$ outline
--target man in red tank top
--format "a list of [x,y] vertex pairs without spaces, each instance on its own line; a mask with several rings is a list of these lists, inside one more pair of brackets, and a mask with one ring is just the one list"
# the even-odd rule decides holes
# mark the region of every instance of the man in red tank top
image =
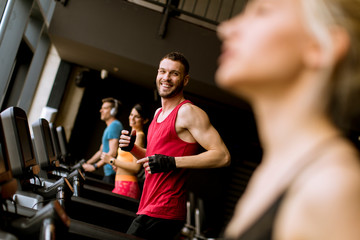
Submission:
[[[207,115],[203,110],[184,99],[183,88],[189,83],[189,63],[181,53],[171,52],[161,59],[156,80],[157,89],[163,106],[157,110],[148,131],[147,150],[134,144],[135,138],[129,136],[126,130],[122,132],[119,143],[122,150],[130,151],[138,160],[137,162],[145,168],[146,177],[138,211],[138,215],[129,228],[127,233],[147,239],[171,239],[175,237],[184,225],[186,214],[186,198],[185,185],[187,168],[216,168],[226,166],[230,163],[230,155],[225,145],[217,131],[211,124]],[[199,146],[206,150],[199,153]]]

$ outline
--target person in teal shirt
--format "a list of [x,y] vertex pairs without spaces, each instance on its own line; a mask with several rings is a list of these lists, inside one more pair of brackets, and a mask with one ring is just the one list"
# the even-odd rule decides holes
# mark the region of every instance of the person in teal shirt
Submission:
[[110,164],[105,163],[104,161],[100,159],[102,152],[107,153],[116,158],[119,143],[118,143],[121,132],[123,130],[123,126],[121,122],[115,118],[117,113],[120,103],[119,101],[113,98],[106,98],[102,100],[103,104],[100,110],[101,118],[106,124],[107,126],[104,131],[102,138],[102,143],[98,151],[88,160],[82,165],[83,169],[87,172],[93,172],[98,168],[103,166],[104,174],[103,181],[109,183],[114,184],[115,180],[115,172]]

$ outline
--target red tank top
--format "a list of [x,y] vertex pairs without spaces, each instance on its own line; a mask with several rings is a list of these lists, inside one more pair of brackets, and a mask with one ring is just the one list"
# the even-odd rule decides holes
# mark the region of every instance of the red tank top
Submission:
[[[143,192],[137,214],[142,214],[158,218],[178,220],[184,220],[186,216],[186,202],[187,198],[186,193],[185,184],[187,177],[187,169],[176,169],[176,170],[165,173],[146,174],[146,178],[144,184]],[[199,143],[189,143],[180,139],[176,133],[175,124],[179,108],[186,103],[192,103],[186,99],[178,105],[162,122],[157,122],[157,119],[162,109],[160,109],[149,126],[147,138],[148,142],[146,154],[147,156],[151,156],[155,154],[161,154],[174,157],[181,156],[187,156],[197,154],[199,149]]]

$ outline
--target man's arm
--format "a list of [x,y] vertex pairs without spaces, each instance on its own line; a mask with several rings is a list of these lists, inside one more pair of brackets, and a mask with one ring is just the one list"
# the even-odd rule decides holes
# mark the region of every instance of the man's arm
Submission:
[[[145,157],[146,155],[146,149],[139,145],[139,143],[135,141],[134,146],[130,151],[131,154],[137,159],[141,159]],[[124,129],[121,133],[120,139],[119,142],[119,147],[121,148],[129,146],[130,140],[129,131],[125,130]],[[155,112],[154,116],[156,116],[156,115],[160,109],[159,107]],[[144,142],[145,144],[145,141]]]
[[[141,147],[137,144],[136,145],[136,140],[134,146],[130,151],[130,152],[136,159],[140,159],[145,157],[146,153],[146,149]],[[125,130],[124,130],[120,133],[122,133],[120,137],[119,143],[119,147],[121,148],[126,147],[129,145],[130,141],[129,131]]]
[[87,161],[86,162],[86,163],[91,164],[96,163],[100,158],[102,152],[103,146],[101,145],[98,151]]
[[206,151],[196,155],[191,156],[175,157],[176,158],[159,155],[150,157],[151,161],[150,166],[151,164],[152,171],[150,170],[149,163],[149,157],[138,160],[137,162],[143,164],[145,170],[150,173],[166,171],[176,168],[214,168],[226,166],[230,164],[230,154],[228,150],[216,129],[212,126],[206,113],[201,109],[191,104],[184,104],[179,110],[176,122],[176,130],[179,137],[183,140],[189,142],[198,142]]
[[82,165],[83,169],[88,172],[91,172],[96,170],[95,166],[92,165],[97,162],[100,159],[103,147],[103,145],[101,145],[98,151],[88,160]]
[[184,104],[179,110],[176,122],[176,129],[180,138],[187,140],[192,138],[202,146],[206,151],[197,155],[180,157],[175,157],[176,168],[214,168],[226,166],[230,164],[230,154],[222,139],[217,131],[210,122],[210,121],[206,113],[198,107],[192,104]]
[[[118,139],[110,139],[109,142],[109,150],[108,154],[114,158],[117,156],[118,143]],[[102,158],[101,160],[97,162],[97,167],[100,167],[106,164]],[[101,158],[101,156],[102,152],[101,151],[99,158]]]

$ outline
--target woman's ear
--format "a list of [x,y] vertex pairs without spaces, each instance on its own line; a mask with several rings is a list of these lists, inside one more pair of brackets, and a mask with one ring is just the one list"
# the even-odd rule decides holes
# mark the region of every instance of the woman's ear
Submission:
[[338,26],[333,26],[330,30],[330,39],[331,47],[332,48],[328,49],[320,44],[323,44],[313,36],[309,36],[306,43],[304,53],[304,61],[307,66],[313,69],[325,67],[330,65],[334,65],[345,56],[349,49],[350,45],[350,36],[346,30]]
[[306,38],[304,45],[305,45],[303,53],[304,63],[308,68],[312,69],[316,69],[320,68],[323,64],[324,55],[323,52],[323,47],[322,49],[321,44],[314,36],[310,35]]
[[333,42],[334,49],[333,56],[336,61],[338,61],[345,57],[348,52],[350,48],[350,42],[351,42],[349,34],[345,29],[339,26],[336,26],[331,29],[331,33]]

